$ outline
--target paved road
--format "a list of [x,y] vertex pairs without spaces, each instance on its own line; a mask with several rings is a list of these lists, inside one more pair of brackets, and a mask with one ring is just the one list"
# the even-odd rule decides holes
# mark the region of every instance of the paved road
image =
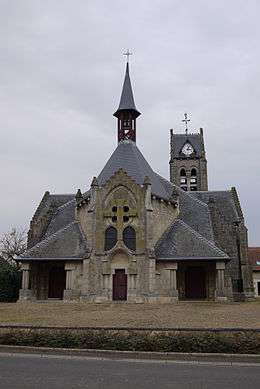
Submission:
[[52,356],[46,356],[22,354],[10,354],[0,353],[0,389],[72,389],[76,388],[93,389],[162,389],[174,388],[211,389],[219,388],[224,389],[260,388],[260,366],[256,365],[236,364],[235,365],[205,362],[181,362],[147,361],[113,360],[105,360],[80,357]]

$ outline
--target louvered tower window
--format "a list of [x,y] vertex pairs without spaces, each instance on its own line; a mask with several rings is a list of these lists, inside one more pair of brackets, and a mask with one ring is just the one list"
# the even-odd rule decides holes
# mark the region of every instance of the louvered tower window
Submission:
[[130,250],[135,251],[136,249],[136,233],[133,227],[129,226],[128,226],[124,229],[123,234],[123,239],[124,243]]
[[194,168],[192,168],[191,171],[190,186],[190,190],[193,191],[197,191],[197,170]]
[[180,186],[183,190],[187,191],[188,187],[187,189],[187,182],[186,171],[183,167],[180,171]]
[[105,251],[107,251],[111,249],[116,245],[117,241],[117,229],[111,226],[107,228],[105,232]]

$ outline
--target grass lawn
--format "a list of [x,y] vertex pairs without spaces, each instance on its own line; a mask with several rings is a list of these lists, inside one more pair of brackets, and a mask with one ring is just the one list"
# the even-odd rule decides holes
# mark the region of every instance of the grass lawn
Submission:
[[66,326],[118,326],[141,327],[220,327],[229,327],[260,328],[260,301],[253,302],[242,303],[186,302],[180,302],[173,304],[145,304],[107,303],[100,304],[78,303],[49,302],[43,303],[0,303],[0,324],[24,324],[43,325]]

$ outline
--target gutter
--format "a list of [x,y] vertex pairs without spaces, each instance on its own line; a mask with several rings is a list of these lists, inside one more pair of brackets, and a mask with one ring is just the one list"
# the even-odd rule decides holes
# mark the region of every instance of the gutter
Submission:
[[16,261],[20,262],[37,261],[83,261],[84,258],[54,258],[56,257],[50,258],[31,258],[33,257],[27,258],[18,258],[20,257],[16,258]]
[[191,257],[157,257],[156,260],[159,261],[191,261],[195,260],[206,261],[226,261],[226,262],[231,260],[231,258],[229,257]]
[[109,359],[119,360],[140,361],[148,361],[152,360],[163,361],[177,361],[178,363],[203,364],[211,364],[216,365],[216,363],[223,365],[244,365],[259,366],[260,362],[260,356],[252,354],[236,354],[214,353],[193,353],[171,352],[158,352],[136,351],[99,350],[95,349],[80,349],[58,348],[41,347],[19,346],[0,345],[0,354],[8,356],[14,356],[27,354],[36,357],[45,358],[53,356],[68,357],[75,357],[100,359],[104,360]]

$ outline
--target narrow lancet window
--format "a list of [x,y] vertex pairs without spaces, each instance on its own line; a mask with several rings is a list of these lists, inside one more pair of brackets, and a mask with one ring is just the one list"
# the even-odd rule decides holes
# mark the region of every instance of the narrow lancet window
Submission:
[[134,228],[130,226],[128,226],[124,229],[123,234],[123,239],[124,243],[130,250],[135,251],[136,249],[136,233]]
[[105,232],[105,248],[104,246],[105,251],[107,251],[111,249],[116,245],[117,241],[117,229],[111,226],[107,228]]

